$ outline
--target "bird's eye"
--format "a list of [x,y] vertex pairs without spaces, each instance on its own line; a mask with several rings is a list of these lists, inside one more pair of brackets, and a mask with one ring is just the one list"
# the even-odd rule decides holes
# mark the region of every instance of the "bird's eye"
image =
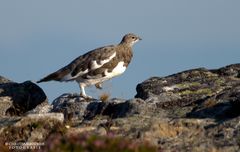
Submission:
[[135,39],[135,37],[132,37],[132,39]]

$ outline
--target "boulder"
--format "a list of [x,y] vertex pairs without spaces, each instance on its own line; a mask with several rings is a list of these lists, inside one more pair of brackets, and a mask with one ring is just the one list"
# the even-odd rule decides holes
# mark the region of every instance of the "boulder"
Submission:
[[137,85],[136,89],[137,93],[135,97],[140,98],[146,101],[154,100],[158,102],[158,106],[167,108],[168,107],[170,108],[174,106],[178,106],[183,107],[187,105],[192,104],[199,101],[207,99],[207,98],[216,96],[223,93],[232,88],[240,85],[239,76],[240,64],[233,64],[235,65],[230,65],[220,69],[208,70],[204,68],[194,69],[182,72],[165,77],[153,77]]
[[93,116],[94,115],[95,115],[98,109],[98,106],[100,106],[100,103],[96,100],[92,100],[90,101],[83,98],[76,94],[73,94],[68,93],[64,94],[55,99],[52,103],[53,109],[50,111],[55,112],[60,112],[64,114],[65,121],[66,120],[73,120],[71,121],[78,120],[83,120],[89,108],[90,107],[94,107],[91,112]]
[[91,100],[84,100],[86,99],[80,97],[76,94],[64,94],[52,101],[53,110],[52,108],[51,112],[60,112],[64,114],[66,120],[90,120],[94,118],[95,116],[99,115],[108,116],[112,118],[125,117],[135,114],[138,114],[144,112],[148,112],[146,108],[150,109],[152,108],[152,104],[148,104],[141,99],[135,99],[127,100],[114,98],[109,100],[105,102],[95,99]]
[[66,120],[76,121],[77,120],[90,120],[94,119],[97,115],[108,116],[113,119],[116,118],[123,117],[127,117],[135,114],[148,113],[153,113],[155,109],[156,105],[155,103],[151,103],[149,102],[147,103],[143,100],[139,98],[136,98],[128,100],[120,99],[116,98],[110,99],[104,102],[96,99],[88,100],[86,100],[76,94],[63,94],[52,102],[52,108],[51,112],[59,112],[63,113]]
[[30,81],[26,81],[22,83],[17,83],[4,80],[0,85],[0,116],[14,116],[14,115],[18,116],[22,115],[28,111],[29,111],[33,109],[40,104],[45,103],[47,104],[48,102],[46,95],[40,87]]
[[238,143],[240,132],[239,133],[240,127],[239,123],[240,119],[239,105],[240,97],[240,64],[233,64],[217,69],[210,70],[203,68],[189,70],[185,71],[165,77],[153,77],[137,85],[137,92],[136,97],[141,98],[146,102],[150,101],[156,103],[158,111],[165,110],[165,116],[153,117],[154,120],[146,131],[138,131],[143,133],[141,137],[153,142],[157,145],[164,151],[177,151],[180,149],[183,151],[238,151],[240,147]]

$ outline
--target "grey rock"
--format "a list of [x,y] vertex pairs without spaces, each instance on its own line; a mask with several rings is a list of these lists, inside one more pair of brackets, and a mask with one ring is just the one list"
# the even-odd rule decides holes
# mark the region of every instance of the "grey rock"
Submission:
[[0,84],[8,83],[12,82],[12,81],[2,76],[0,76]]
[[234,118],[239,116],[240,114],[239,107],[240,109],[240,103],[239,105],[240,97],[240,86],[236,86],[228,90],[226,90],[214,96],[207,98],[201,102],[197,104],[191,112],[187,113],[187,116],[193,118],[213,118],[217,121],[222,121]]
[[43,113],[39,114],[29,114],[24,117],[23,116],[22,122],[24,118],[25,122],[26,120],[31,119],[35,120],[36,121],[40,120],[44,120],[44,119],[49,121],[50,120],[54,120],[58,121],[62,123],[64,122],[64,115],[61,113]]
[[[143,114],[149,112],[149,111],[154,112],[154,110],[156,106],[155,104],[146,103],[144,100],[137,98],[134,99],[126,100],[123,102],[121,99],[117,100],[115,98],[112,102],[111,100],[107,102],[106,103],[103,110],[102,111],[102,115],[105,115],[109,116],[114,119],[115,118],[128,117],[137,114]],[[119,101],[120,100],[120,103]]]
[[[98,107],[100,105],[99,101],[95,100],[87,101],[83,98],[76,94],[64,94],[52,101],[52,105],[53,107],[52,112],[59,112],[63,113],[66,120],[75,120],[79,119],[80,120],[84,119],[85,115],[94,115],[97,113]],[[90,114],[89,109],[91,109],[91,114]]]
[[44,102],[38,105],[37,106],[37,107],[32,110],[29,111],[25,114],[45,114],[51,112],[53,108],[53,106],[46,102]]
[[210,70],[214,73],[216,73],[220,75],[221,76],[230,76],[238,78],[240,78],[240,72],[239,74],[240,68],[240,64],[231,64],[233,65],[229,65],[218,69]]
[[11,109],[12,103],[13,103],[11,98],[9,97],[0,97],[0,117],[5,116],[7,113],[7,111],[10,107]]
[[13,82],[0,84],[0,112],[1,116],[12,116],[16,115],[18,116],[22,115],[28,111],[33,109],[38,105],[45,102],[46,103],[48,102],[45,94],[41,88],[35,84],[29,81],[25,81],[27,82],[19,83],[15,83]]
[[21,120],[21,117],[0,117],[0,129],[1,127],[0,131],[1,129],[0,134],[4,127],[5,128],[9,126],[13,125],[17,122]]
[[64,94],[54,100],[52,104],[53,106],[52,112],[62,112],[64,115],[66,120],[92,120],[95,116],[99,115],[108,116],[112,118],[124,117],[145,112],[147,108],[152,109],[153,109],[157,106],[154,104],[149,104],[145,102],[141,99],[135,99],[127,100],[114,98],[104,102],[97,100],[86,101],[86,100],[80,97],[75,94]]
[[[155,113],[158,118],[154,116],[151,118],[156,120],[154,120],[146,131],[142,130],[138,132],[145,132],[140,136],[143,138],[153,142],[157,145],[164,151],[177,151],[180,149],[183,151],[207,151],[211,149],[213,151],[239,151],[239,140],[240,134],[239,129],[240,125],[239,124],[240,114],[239,110],[240,92],[240,64],[233,64],[219,69],[209,70],[202,68],[185,71],[165,77],[153,77],[137,85],[137,93],[136,97],[142,98],[146,103],[155,103],[158,109]],[[165,109],[165,115],[158,115],[157,113]]]
[[151,78],[137,85],[137,93],[135,97],[141,98],[144,100],[148,101],[157,97],[159,102],[159,106],[164,107],[170,107],[178,106],[182,107],[205,99],[211,97],[215,96],[240,84],[238,77],[240,66],[239,64],[234,64],[226,67],[215,70],[209,70],[202,68],[185,71],[165,77],[160,78],[156,77]]

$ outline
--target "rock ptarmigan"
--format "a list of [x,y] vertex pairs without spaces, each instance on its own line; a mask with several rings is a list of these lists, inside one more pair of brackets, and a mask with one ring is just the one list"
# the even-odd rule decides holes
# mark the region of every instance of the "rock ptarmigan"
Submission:
[[78,83],[81,90],[80,96],[87,98],[92,98],[86,94],[84,88],[91,85],[95,85],[97,88],[101,89],[101,83],[121,74],[125,71],[129,64],[133,55],[132,46],[138,41],[142,39],[133,33],[129,33],[124,36],[121,41],[118,45],[111,45],[98,48],[88,52],[85,54],[78,57],[66,66],[51,74],[50,74],[39,81],[37,83],[49,81],[53,80],[62,82],[63,81],[71,81],[75,80]]

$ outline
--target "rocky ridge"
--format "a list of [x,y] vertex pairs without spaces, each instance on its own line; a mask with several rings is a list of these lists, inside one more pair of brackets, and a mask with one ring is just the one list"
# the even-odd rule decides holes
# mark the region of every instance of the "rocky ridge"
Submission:
[[[38,151],[47,151],[63,144],[56,141],[52,146],[47,141],[53,137],[57,139],[62,137],[57,135],[53,136],[57,132],[71,141],[72,134],[77,135],[88,134],[100,136],[112,136],[150,144],[151,151],[239,151],[240,141],[240,112],[239,108],[240,104],[240,64],[234,64],[222,68],[210,70],[203,68],[194,69],[178,73],[164,77],[152,77],[137,85],[136,89],[137,91],[135,98],[127,100],[118,98],[86,101],[75,94],[64,94],[57,98],[50,105],[47,101],[47,98],[42,89],[35,84],[29,81],[22,83],[15,83],[0,76],[0,136],[3,143],[10,142],[47,142]],[[72,143],[77,145],[77,141]]]

